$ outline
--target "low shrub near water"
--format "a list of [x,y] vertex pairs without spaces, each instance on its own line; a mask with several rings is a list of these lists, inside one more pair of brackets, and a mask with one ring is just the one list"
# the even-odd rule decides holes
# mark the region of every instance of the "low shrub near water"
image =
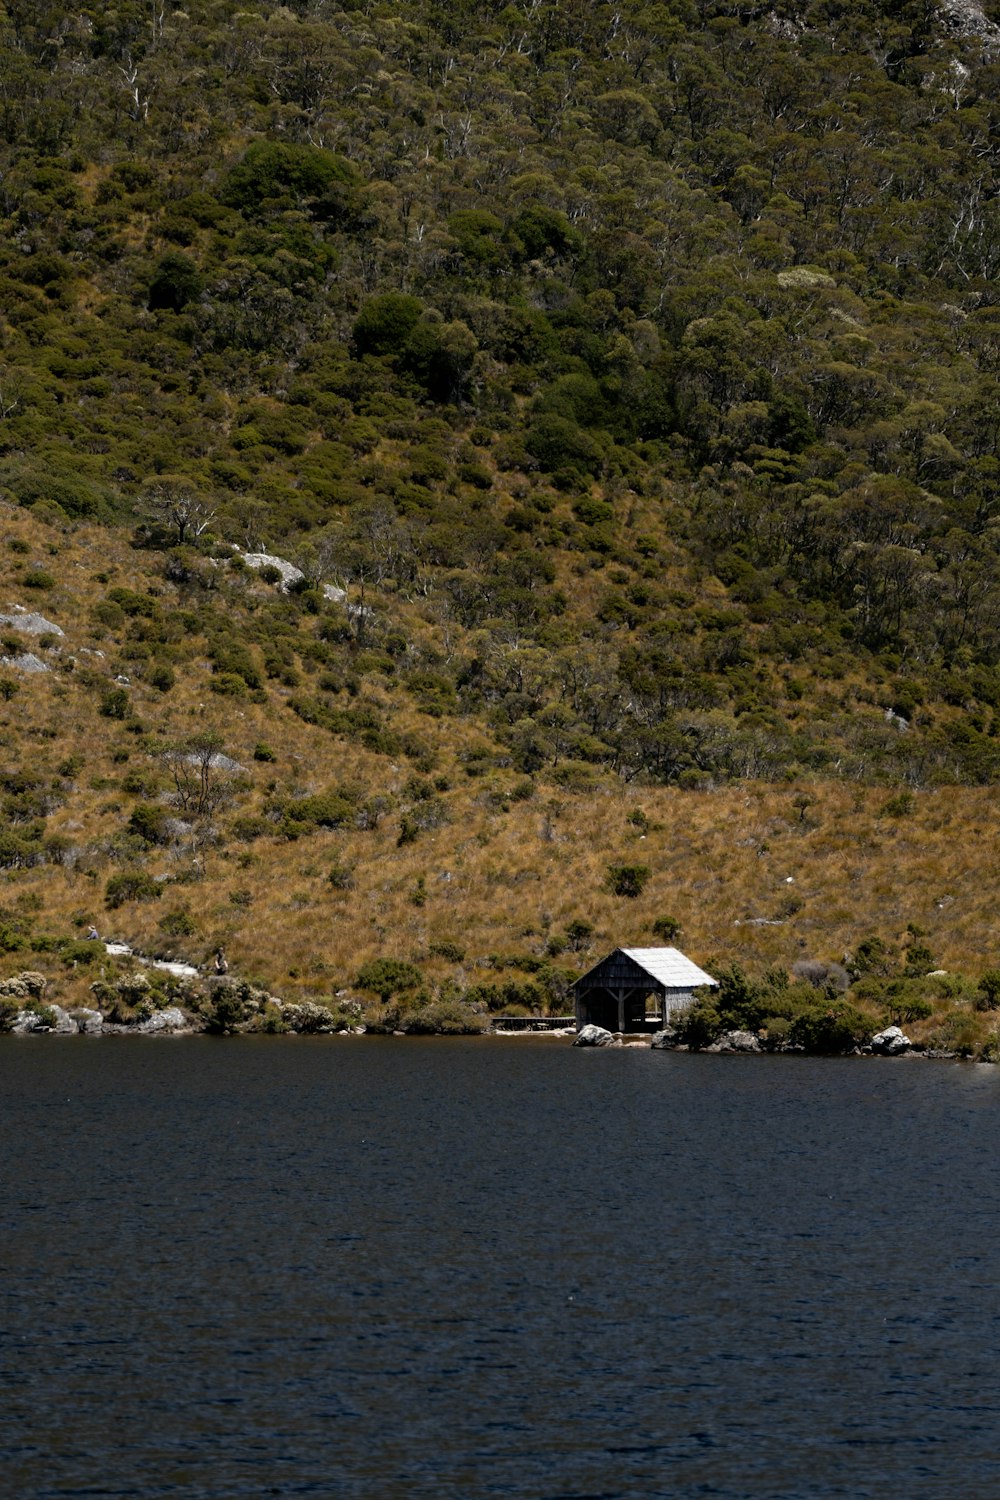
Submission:
[[410,1035],[453,1035],[482,1033],[488,1024],[486,1018],[458,1000],[438,999],[423,1006],[402,1018],[399,1029]]
[[675,1022],[679,1040],[695,1050],[708,1047],[727,1031],[748,1030],[757,1033],[770,1051],[792,1046],[811,1053],[839,1054],[866,1044],[882,1024],[880,1015],[865,1006],[838,995],[822,992],[817,984],[805,979],[793,985],[783,970],[769,970],[759,979],[750,978],[738,964],[719,969],[719,991],[701,997]]

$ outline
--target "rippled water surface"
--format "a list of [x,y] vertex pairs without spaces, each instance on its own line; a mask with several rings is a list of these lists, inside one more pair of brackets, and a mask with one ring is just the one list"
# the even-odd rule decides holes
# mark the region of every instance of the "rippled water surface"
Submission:
[[3,1039],[0,1043],[0,1492],[6,1497],[308,1495],[418,1500],[511,1496],[550,1500],[629,1500],[633,1497],[928,1497],[961,1500],[1000,1495],[1000,1069],[910,1061],[809,1061],[573,1050],[563,1039]]

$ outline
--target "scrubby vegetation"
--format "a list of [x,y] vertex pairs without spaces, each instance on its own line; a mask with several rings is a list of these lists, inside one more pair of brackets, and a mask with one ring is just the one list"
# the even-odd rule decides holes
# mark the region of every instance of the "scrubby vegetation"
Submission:
[[[739,12],[724,4],[495,6],[214,0],[75,8],[10,0],[0,17],[2,376],[0,380],[0,903],[11,939],[53,955],[53,983],[79,987],[90,968],[78,934],[92,919],[155,950],[201,960],[224,940],[244,971],[310,1005],[343,990],[404,1028],[514,1008],[560,1010],[572,976],[609,942],[675,940],[753,973],[790,972],[757,1020],[810,1041],[923,1005],[984,1043],[996,1004],[996,936],[984,874],[1000,760],[996,255],[998,30],[991,10],[823,5]],[[844,966],[850,984],[809,1021],[817,987],[796,964]],[[971,976],[961,996],[921,990],[935,962]],[[367,984],[379,962],[414,968],[413,985]]]

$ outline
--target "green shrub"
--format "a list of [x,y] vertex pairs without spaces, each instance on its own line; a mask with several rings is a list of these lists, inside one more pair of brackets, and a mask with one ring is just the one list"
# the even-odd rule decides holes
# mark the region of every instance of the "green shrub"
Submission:
[[639,864],[614,863],[608,866],[606,881],[607,888],[616,896],[634,898],[640,896],[652,873],[648,866]]
[[576,918],[567,925],[566,936],[573,951],[578,952],[585,948],[593,934],[594,930],[593,924],[586,919]]
[[197,926],[189,911],[186,907],[170,909],[158,922],[159,929],[170,937],[186,937],[194,935],[197,930]]
[[59,949],[59,957],[61,962],[68,967],[88,966],[105,957],[105,950],[101,943],[84,939],[65,942]]
[[249,688],[258,689],[263,686],[263,680],[260,670],[244,643],[227,638],[213,643],[208,650],[213,664],[213,672],[227,678],[233,676],[239,677]]
[[247,1021],[251,1012],[250,1005],[239,985],[224,984],[217,987],[203,1010],[207,1030],[210,1034],[223,1035],[231,1034]]
[[327,792],[299,799],[287,804],[284,811],[284,824],[302,829],[315,827],[338,828],[350,825],[354,820],[356,809],[355,804],[341,793],[334,791]]
[[912,813],[914,806],[914,794],[907,790],[903,790],[887,800],[880,809],[879,816],[895,819],[901,819],[907,817]]
[[154,772],[136,769],[132,769],[124,777],[121,784],[122,790],[130,794],[148,797],[154,795],[160,784],[159,778]]
[[842,1001],[804,1010],[792,1020],[789,1039],[809,1053],[836,1054],[847,1052],[870,1041],[875,1029],[871,1017],[848,1002]]
[[982,1010],[994,1010],[1000,1007],[1000,969],[988,969],[982,974],[979,981],[976,998],[976,1008]]
[[95,622],[103,625],[110,629],[120,629],[125,621],[125,613],[119,605],[113,601],[106,599],[98,602],[93,608],[91,614]]
[[167,829],[169,814],[165,807],[157,803],[141,802],[133,810],[128,821],[128,830],[149,845],[161,844],[169,840]]
[[129,716],[131,705],[130,695],[124,687],[118,686],[107,690],[102,697],[99,707],[100,714],[105,717],[118,720],[124,720]]
[[422,982],[422,975],[415,966],[405,961],[386,958],[381,958],[367,962],[359,972],[355,981],[358,988],[376,993],[385,1005],[393,995],[417,988]]
[[110,909],[115,909],[128,902],[143,902],[160,899],[162,892],[162,886],[146,873],[139,871],[126,871],[110,878],[105,886],[105,903]]
[[431,944],[429,949],[430,955],[440,957],[451,963],[462,963],[465,958],[465,949],[456,943],[447,940]]
[[[877,1004],[880,999],[892,1024],[903,1026],[913,1021],[925,1019],[932,1015],[935,1007],[931,1001],[921,994],[918,985],[904,980],[893,980],[881,987],[881,994],[875,996]],[[866,999],[863,983],[855,987],[854,999]]]
[[332,183],[357,184],[360,176],[348,161],[328,150],[310,145],[268,140],[251,143],[240,162],[228,172],[219,196],[224,204],[245,211],[258,209],[265,201],[286,195],[295,198],[318,198]]
[[0,827],[0,868],[29,868],[42,862],[44,858],[44,848],[42,842],[42,824],[31,830],[23,828],[16,830]]
[[929,1047],[956,1053],[961,1056],[976,1057],[987,1041],[995,1035],[995,1019],[992,1015],[964,1010],[956,1010],[942,1018],[926,1039]]
[[41,567],[35,566],[30,569],[23,575],[22,582],[24,587],[39,590],[49,590],[55,587],[57,582],[56,577]]
[[263,816],[252,814],[247,814],[234,818],[230,826],[233,837],[240,842],[249,843],[259,838],[276,832],[275,825]]
[[[153,618],[157,612],[157,602],[150,594],[138,592],[124,587],[116,587],[109,590],[105,604],[109,602],[117,607],[125,616]],[[104,607],[101,603],[95,606],[95,614]]]
[[677,1041],[694,1050],[699,1050],[711,1045],[726,1028],[714,1000],[707,997],[700,997],[686,1010],[682,1012],[672,1021],[677,1033]]
[[221,696],[229,696],[237,698],[245,698],[248,694],[247,684],[242,676],[232,672],[222,672],[221,674],[213,677],[210,683],[211,691]]
[[681,925],[676,919],[671,917],[662,916],[655,919],[652,925],[652,934],[656,937],[669,944],[674,944],[680,939],[682,931]]
[[196,265],[188,256],[180,252],[169,252],[161,257],[150,281],[148,306],[151,311],[163,310],[179,312],[199,295],[202,289],[203,281]]
[[487,1019],[458,1000],[442,1000],[432,1001],[401,1018],[400,1029],[411,1035],[428,1035],[432,1034],[447,1035],[480,1034],[486,1029]]
[[860,941],[856,947],[853,958],[848,966],[852,979],[864,975],[887,976],[892,972],[894,965],[894,955],[881,938],[875,935],[869,935]]
[[387,293],[369,299],[363,306],[353,328],[354,343],[359,355],[370,355],[399,354],[423,312],[422,304],[417,298],[401,293]]

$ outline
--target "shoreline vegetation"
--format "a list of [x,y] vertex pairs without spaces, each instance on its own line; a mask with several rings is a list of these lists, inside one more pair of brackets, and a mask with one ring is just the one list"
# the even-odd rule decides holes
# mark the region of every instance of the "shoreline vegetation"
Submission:
[[615,1033],[590,1025],[579,1032],[564,1010],[551,1015],[492,1012],[480,993],[433,997],[420,983],[419,971],[397,960],[379,960],[357,976],[366,985],[321,1000],[288,1001],[239,976],[200,975],[192,966],[145,958],[112,943],[100,976],[89,984],[89,1003],[58,1003],[43,972],[28,969],[0,981],[0,1032],[22,1035],[275,1035],[512,1036],[541,1034],[569,1038],[578,1046],[642,1047],[707,1053],[918,1056],[1000,1063],[1000,971],[986,971],[977,983],[943,970],[894,976],[884,944],[874,938],[861,945],[851,967],[799,961],[789,973],[776,967],[753,979],[736,963],[721,969],[718,990],[704,991],[656,1033]]

